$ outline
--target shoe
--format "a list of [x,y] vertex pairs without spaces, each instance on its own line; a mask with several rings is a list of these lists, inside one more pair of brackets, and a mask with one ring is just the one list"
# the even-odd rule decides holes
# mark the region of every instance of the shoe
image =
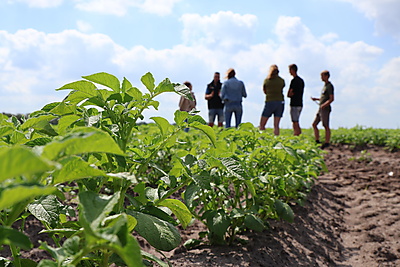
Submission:
[[319,141],[321,140],[319,140],[314,141],[318,144],[322,143]]
[[324,143],[323,146],[322,144],[320,148],[323,149],[324,149],[330,146],[330,144],[328,143]]

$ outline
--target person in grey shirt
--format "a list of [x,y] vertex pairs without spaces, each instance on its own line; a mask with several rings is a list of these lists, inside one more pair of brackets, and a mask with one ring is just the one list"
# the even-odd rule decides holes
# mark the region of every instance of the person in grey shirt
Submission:
[[246,98],[247,94],[245,88],[244,83],[235,77],[236,74],[234,69],[230,68],[227,72],[227,80],[223,83],[221,91],[221,97],[224,103],[224,107],[225,127],[227,128],[231,127],[231,122],[232,114],[235,113],[236,127],[237,128],[241,122],[243,112],[242,103],[242,97]]

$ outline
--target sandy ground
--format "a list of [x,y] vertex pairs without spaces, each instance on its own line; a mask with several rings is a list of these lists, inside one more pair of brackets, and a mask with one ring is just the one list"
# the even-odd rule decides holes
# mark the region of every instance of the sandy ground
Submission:
[[[400,151],[388,152],[381,148],[374,147],[357,149],[344,145],[327,148],[325,157],[329,172],[321,175],[313,188],[305,205],[292,207],[296,215],[294,223],[270,221],[271,228],[261,233],[250,232],[240,238],[247,239],[247,244],[230,247],[224,246],[216,247],[204,246],[187,251],[182,246],[165,254],[172,266],[272,266],[276,267],[287,266],[339,266],[343,267],[358,266],[366,267],[383,266],[400,266]],[[48,239],[44,236],[36,233],[41,230],[37,222],[28,221],[26,231],[37,248],[39,240]],[[198,223],[182,231],[183,242],[189,238],[196,238],[203,227]],[[22,252],[22,256],[36,261],[50,257],[45,252],[35,249],[28,252]],[[6,250],[1,250],[0,256],[10,256]],[[141,241],[145,250],[155,252]]]

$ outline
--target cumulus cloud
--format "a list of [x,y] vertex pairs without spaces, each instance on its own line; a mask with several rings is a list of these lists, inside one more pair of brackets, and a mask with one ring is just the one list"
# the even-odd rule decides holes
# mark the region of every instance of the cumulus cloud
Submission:
[[365,14],[366,17],[375,21],[376,29],[378,33],[382,33],[389,34],[395,37],[400,42],[400,34],[399,30],[400,26],[400,18],[399,14],[400,6],[400,1],[396,0],[386,0],[382,1],[370,0],[340,0],[351,3],[354,6],[360,11]]
[[[244,81],[248,92],[248,98],[244,100],[244,115],[243,120],[258,125],[265,97],[262,91],[262,83],[271,64],[277,64],[288,87],[291,78],[286,67],[293,62],[299,66],[299,73],[306,83],[305,104],[302,115],[302,124],[306,127],[311,125],[317,106],[309,100],[309,95],[318,96],[323,85],[319,74],[324,69],[331,70],[331,79],[335,87],[335,101],[333,105],[332,127],[362,125],[370,125],[384,116],[395,119],[388,111],[397,109],[399,96],[395,91],[400,85],[400,81],[396,72],[400,66],[400,58],[393,59],[381,67],[375,63],[382,53],[382,49],[364,42],[345,42],[333,34],[328,43],[325,38],[318,37],[297,17],[279,17],[275,26],[276,42],[270,39],[263,43],[252,44],[245,38],[237,38],[235,32],[251,38],[257,24],[257,18],[252,15],[242,15],[229,12],[220,12],[209,16],[187,15],[182,17],[184,42],[168,49],[153,49],[142,46],[124,47],[114,42],[109,36],[102,34],[90,34],[74,30],[68,30],[58,33],[48,34],[32,29],[23,30],[12,33],[0,30],[0,108],[10,107],[14,109],[2,111],[20,113],[33,111],[52,101],[60,101],[67,92],[56,92],[54,89],[74,80],[79,80],[81,76],[103,71],[113,74],[119,78],[126,77],[137,87],[142,88],[140,77],[148,71],[152,72],[158,82],[167,77],[174,82],[191,81],[198,101],[198,107],[203,117],[207,119],[207,106],[203,98],[206,84],[211,81],[214,71],[219,71],[224,74],[226,69],[233,66],[236,70],[238,78]],[[161,102],[159,111],[145,111],[146,120],[152,116],[162,116],[172,121],[179,97],[173,94],[164,94],[157,99]],[[287,108],[281,126],[287,128],[292,127]],[[383,93],[385,101],[381,97]]]
[[257,23],[257,16],[249,14],[242,15],[228,11],[220,11],[220,12],[206,16],[202,16],[198,14],[184,14],[181,18],[184,28],[182,33],[184,42],[187,45],[197,45],[201,44],[210,48],[230,49],[239,49],[248,46],[251,42]]
[[126,15],[130,8],[138,8],[144,12],[163,16],[171,13],[175,4],[182,0],[76,0],[76,8],[89,12],[94,12],[119,16],[123,16]]

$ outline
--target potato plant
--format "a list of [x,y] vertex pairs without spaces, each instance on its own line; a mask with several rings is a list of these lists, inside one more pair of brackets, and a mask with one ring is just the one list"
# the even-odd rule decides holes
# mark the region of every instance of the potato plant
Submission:
[[[175,93],[190,98],[189,88],[171,83],[167,78],[157,85],[149,72],[141,78],[146,93],[135,87],[125,78],[121,81],[111,74],[97,73],[63,86],[57,90],[70,90],[63,101],[49,104],[21,120],[0,115],[0,245],[10,246],[13,266],[108,266],[112,263],[122,266],[140,266],[153,263],[164,266],[168,264],[142,250],[132,232],[144,237],[156,250],[170,251],[182,243],[177,226],[187,227],[195,218],[207,226],[207,241],[195,240],[191,243],[231,244],[236,241],[236,235],[242,231],[265,229],[267,218],[293,220],[291,204],[305,200],[307,191],[323,166],[322,156],[314,144],[298,138],[277,138],[258,130],[248,122],[237,128],[223,130],[209,127],[196,112],[175,112],[173,126],[164,117],[153,117],[150,125],[138,125],[146,108],[158,108],[156,97],[163,93]],[[32,215],[40,221],[54,244],[42,242],[40,249],[46,250],[54,259],[36,262],[20,258],[20,249],[31,250],[32,244],[23,231],[26,218]],[[189,127],[189,134],[182,130]],[[10,260],[0,259],[4,263]]]

